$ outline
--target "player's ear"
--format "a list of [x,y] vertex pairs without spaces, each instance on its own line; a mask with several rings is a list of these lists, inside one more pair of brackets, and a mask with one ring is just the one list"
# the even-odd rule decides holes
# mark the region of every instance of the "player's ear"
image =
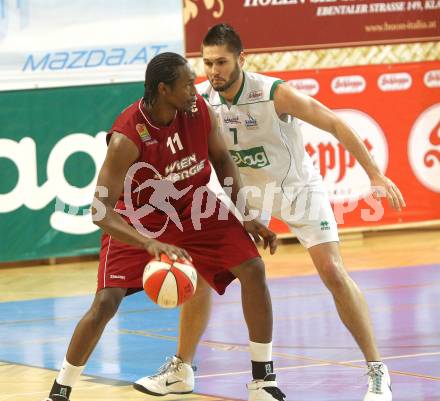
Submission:
[[238,62],[240,67],[242,68],[244,66],[245,60],[245,55],[243,51],[241,52],[240,53],[238,57]]
[[158,95],[165,95],[170,92],[170,87],[166,84],[164,82],[160,82],[158,85],[158,90],[157,88]]

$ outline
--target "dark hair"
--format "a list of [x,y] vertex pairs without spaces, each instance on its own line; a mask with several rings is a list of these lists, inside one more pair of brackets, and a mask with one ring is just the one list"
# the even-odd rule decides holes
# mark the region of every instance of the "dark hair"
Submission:
[[188,61],[179,54],[170,52],[165,52],[157,55],[151,59],[147,66],[145,75],[144,92],[144,100],[146,104],[151,106],[157,97],[158,84],[162,82],[168,85],[172,86],[179,77],[178,67],[185,65]]
[[243,47],[242,42],[240,37],[233,27],[227,24],[222,23],[215,25],[209,29],[203,40],[202,45],[202,52],[203,50],[203,46],[214,46],[227,45],[228,50],[238,55],[243,51]]

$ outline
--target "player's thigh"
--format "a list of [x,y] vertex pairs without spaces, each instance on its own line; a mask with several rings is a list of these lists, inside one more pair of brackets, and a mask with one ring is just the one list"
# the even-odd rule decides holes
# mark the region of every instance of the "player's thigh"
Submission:
[[127,295],[142,289],[142,277],[145,266],[153,257],[144,250],[131,246],[115,239],[107,234],[103,234],[98,272],[98,282],[97,291],[107,288],[127,288]]
[[325,190],[321,185],[320,187],[304,188],[288,208],[284,208],[277,217],[286,223],[291,231],[293,232],[304,247],[308,249],[317,245],[325,243],[338,242],[339,240],[337,225],[331,205],[327,194]]
[[259,253],[250,237],[236,217],[229,213],[226,220],[219,219],[215,216],[211,217],[205,221],[202,221],[201,229],[188,232],[175,238],[176,244],[177,245],[187,250],[192,257],[194,265],[198,272],[211,287],[215,289],[218,293],[223,294],[226,288],[236,277],[230,270],[260,256]]
[[115,287],[111,288],[104,288],[98,291],[95,295],[94,300],[90,309],[97,317],[101,317],[108,320],[114,316],[117,311],[122,300],[125,296],[127,292],[127,288],[118,288]]
[[232,268],[230,270],[239,280],[243,285],[263,283],[265,282],[265,266],[263,261],[261,257],[258,257],[248,260],[241,264]]

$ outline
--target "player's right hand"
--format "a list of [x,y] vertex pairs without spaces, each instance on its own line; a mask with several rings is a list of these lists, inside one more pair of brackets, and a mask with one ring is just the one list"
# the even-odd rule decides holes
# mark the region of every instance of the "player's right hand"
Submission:
[[386,197],[389,203],[392,207],[398,211],[407,206],[399,189],[389,178],[382,174],[377,174],[370,179],[373,192],[373,197],[378,200],[382,197]]
[[154,257],[159,260],[161,254],[167,255],[171,260],[184,259],[189,260],[187,261],[192,261],[192,259],[188,252],[181,248],[152,239],[147,239],[144,244],[144,247],[147,252]]
[[277,247],[277,237],[275,233],[268,228],[257,219],[252,220],[243,222],[243,225],[245,229],[254,239],[257,244],[263,239],[264,245],[265,250],[268,246],[270,249],[270,254],[275,254]]

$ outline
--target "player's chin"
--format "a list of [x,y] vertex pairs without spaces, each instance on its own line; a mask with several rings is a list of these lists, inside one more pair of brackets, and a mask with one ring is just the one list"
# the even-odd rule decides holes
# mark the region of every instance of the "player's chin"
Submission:
[[191,112],[193,108],[194,103],[192,101],[191,103],[187,103],[180,108],[179,111],[184,112]]
[[211,84],[214,90],[216,91],[220,91],[220,92],[224,90],[224,84],[223,82],[221,83],[213,83]]

